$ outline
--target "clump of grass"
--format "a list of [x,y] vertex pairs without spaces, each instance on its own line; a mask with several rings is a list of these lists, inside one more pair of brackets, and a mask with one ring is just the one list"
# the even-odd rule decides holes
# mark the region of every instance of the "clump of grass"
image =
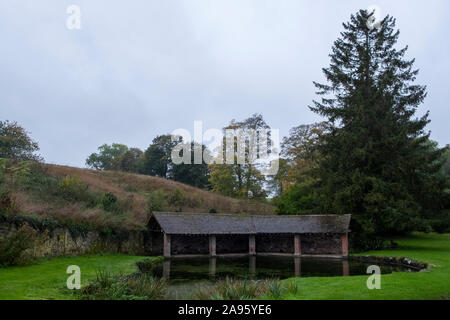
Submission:
[[108,271],[104,270],[98,270],[96,279],[86,286],[81,290],[79,298],[86,300],[159,300],[165,298],[167,290],[167,284],[165,279],[157,278],[147,274],[121,275],[115,276]]
[[276,279],[260,280],[240,280],[229,278],[227,278],[212,285],[201,285],[192,295],[192,299],[205,300],[245,300],[262,298],[271,299],[281,299],[287,295],[296,295],[299,291],[299,285],[295,282],[282,282]]
[[244,300],[255,299],[268,294],[275,290],[280,283],[276,280],[238,280],[226,277],[227,278],[209,286],[204,285],[200,287],[193,293],[192,298],[200,300]]
[[286,292],[286,294],[296,295],[300,292],[300,288],[298,283],[294,281],[290,281],[285,284]]
[[136,262],[136,266],[138,267],[139,272],[153,275],[154,273],[155,268],[159,267],[163,261],[165,259],[162,257],[156,257],[158,258],[148,259],[144,259],[146,260]]

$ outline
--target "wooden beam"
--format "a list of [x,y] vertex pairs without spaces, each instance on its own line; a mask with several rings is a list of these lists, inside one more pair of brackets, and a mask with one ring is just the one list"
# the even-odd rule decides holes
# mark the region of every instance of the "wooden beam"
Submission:
[[209,238],[209,252],[210,256],[216,256],[216,236],[214,235],[210,235]]
[[299,234],[295,234],[294,237],[294,255],[296,256],[300,256],[301,254],[301,239]]
[[249,235],[249,254],[251,255],[255,255],[256,253],[256,244],[255,235]]

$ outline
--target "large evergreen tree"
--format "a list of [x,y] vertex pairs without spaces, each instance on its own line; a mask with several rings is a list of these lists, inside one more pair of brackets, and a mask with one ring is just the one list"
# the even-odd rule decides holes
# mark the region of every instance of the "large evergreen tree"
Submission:
[[445,183],[438,175],[442,150],[429,148],[429,135],[424,130],[429,121],[427,113],[421,117],[415,117],[416,110],[426,96],[426,87],[414,84],[418,71],[413,68],[414,60],[405,59],[406,47],[400,50],[395,47],[400,33],[395,28],[395,18],[386,16],[376,28],[369,28],[368,23],[371,13],[361,9],[348,23],[343,24],[344,30],[332,49],[330,67],[323,69],[328,84],[315,83],[321,101],[314,101],[311,110],[327,118],[332,128],[319,146],[322,157],[317,173],[324,212],[353,215],[352,232],[362,237],[400,233],[426,228],[428,219],[444,207],[442,196]]

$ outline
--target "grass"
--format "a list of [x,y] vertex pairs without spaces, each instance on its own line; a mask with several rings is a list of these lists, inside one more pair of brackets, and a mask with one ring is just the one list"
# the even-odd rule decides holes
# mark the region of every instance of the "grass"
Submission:
[[[360,255],[389,256],[406,257],[432,264],[432,268],[426,271],[415,273],[400,272],[381,276],[381,290],[369,290],[366,285],[368,276],[334,277],[328,278],[295,278],[283,280],[286,283],[296,283],[299,290],[295,293],[288,293],[279,298],[284,299],[304,299],[313,300],[317,299],[334,300],[348,299],[355,300],[413,300],[448,299],[450,295],[450,234],[439,235],[435,234],[417,234],[406,238],[396,239],[399,245],[397,249],[361,253]],[[269,299],[274,297],[264,296]]]
[[[300,278],[292,278],[281,281],[283,289],[272,287],[261,299],[363,299],[444,299],[450,297],[450,234],[439,235],[435,234],[415,234],[407,238],[395,239],[399,245],[398,249],[362,253],[361,255],[389,256],[406,257],[432,264],[432,269],[417,273],[400,272],[381,276],[381,290],[368,290],[366,284],[368,276]],[[106,268],[115,274],[128,274],[137,271],[135,263],[143,260],[143,257],[120,255],[109,255],[99,256],[93,255],[89,256],[56,258],[48,260],[41,260],[39,264],[25,267],[16,267],[0,268],[0,299],[74,299],[72,292],[65,288],[67,276],[66,269],[68,265],[78,265],[81,269],[81,277],[82,285],[86,285],[91,280],[95,280],[97,270]]]
[[136,273],[129,275],[123,275],[115,276],[107,271],[99,271],[95,280],[88,285],[83,287],[79,294],[79,299],[92,300],[161,300],[166,297],[167,287],[167,281],[163,278],[155,277],[147,273]]
[[137,271],[136,262],[141,261],[144,257],[113,254],[115,255],[88,255],[76,257],[63,257],[46,260],[41,260],[39,264],[21,267],[16,267],[0,268],[0,300],[47,299],[74,299],[72,291],[66,288],[66,281],[69,275],[66,272],[67,267],[71,265],[78,265],[81,270],[81,286],[85,285],[91,280],[96,278],[98,269],[105,269],[114,274],[125,274]]
[[201,286],[193,293],[192,298],[199,300],[248,300],[257,298],[268,292],[272,295],[277,296],[276,292],[281,292],[282,289],[279,281],[275,280],[239,280],[228,278],[219,281],[212,285],[205,285]]
[[148,219],[149,209],[157,211],[204,212],[212,210],[221,213],[249,213],[270,214],[274,212],[274,206],[263,201],[240,199],[235,199],[197,188],[171,180],[151,176],[109,171],[100,171],[63,166],[16,161],[8,160],[4,167],[0,167],[0,199],[4,193],[8,195],[8,205],[4,208],[4,201],[0,201],[0,211],[8,211],[8,214],[22,215],[26,214],[46,218],[52,218],[59,221],[68,221],[72,224],[87,224],[97,227],[111,227],[134,230],[143,227]]

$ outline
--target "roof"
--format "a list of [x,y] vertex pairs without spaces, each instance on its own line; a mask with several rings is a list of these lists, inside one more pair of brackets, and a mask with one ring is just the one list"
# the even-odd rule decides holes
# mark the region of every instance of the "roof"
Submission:
[[344,233],[349,232],[349,226],[351,215],[289,215],[285,216],[273,215],[253,215],[219,214],[189,213],[154,213],[151,218],[155,218],[162,230],[167,234],[193,235],[197,234],[246,234],[269,233],[299,234],[310,233]]

